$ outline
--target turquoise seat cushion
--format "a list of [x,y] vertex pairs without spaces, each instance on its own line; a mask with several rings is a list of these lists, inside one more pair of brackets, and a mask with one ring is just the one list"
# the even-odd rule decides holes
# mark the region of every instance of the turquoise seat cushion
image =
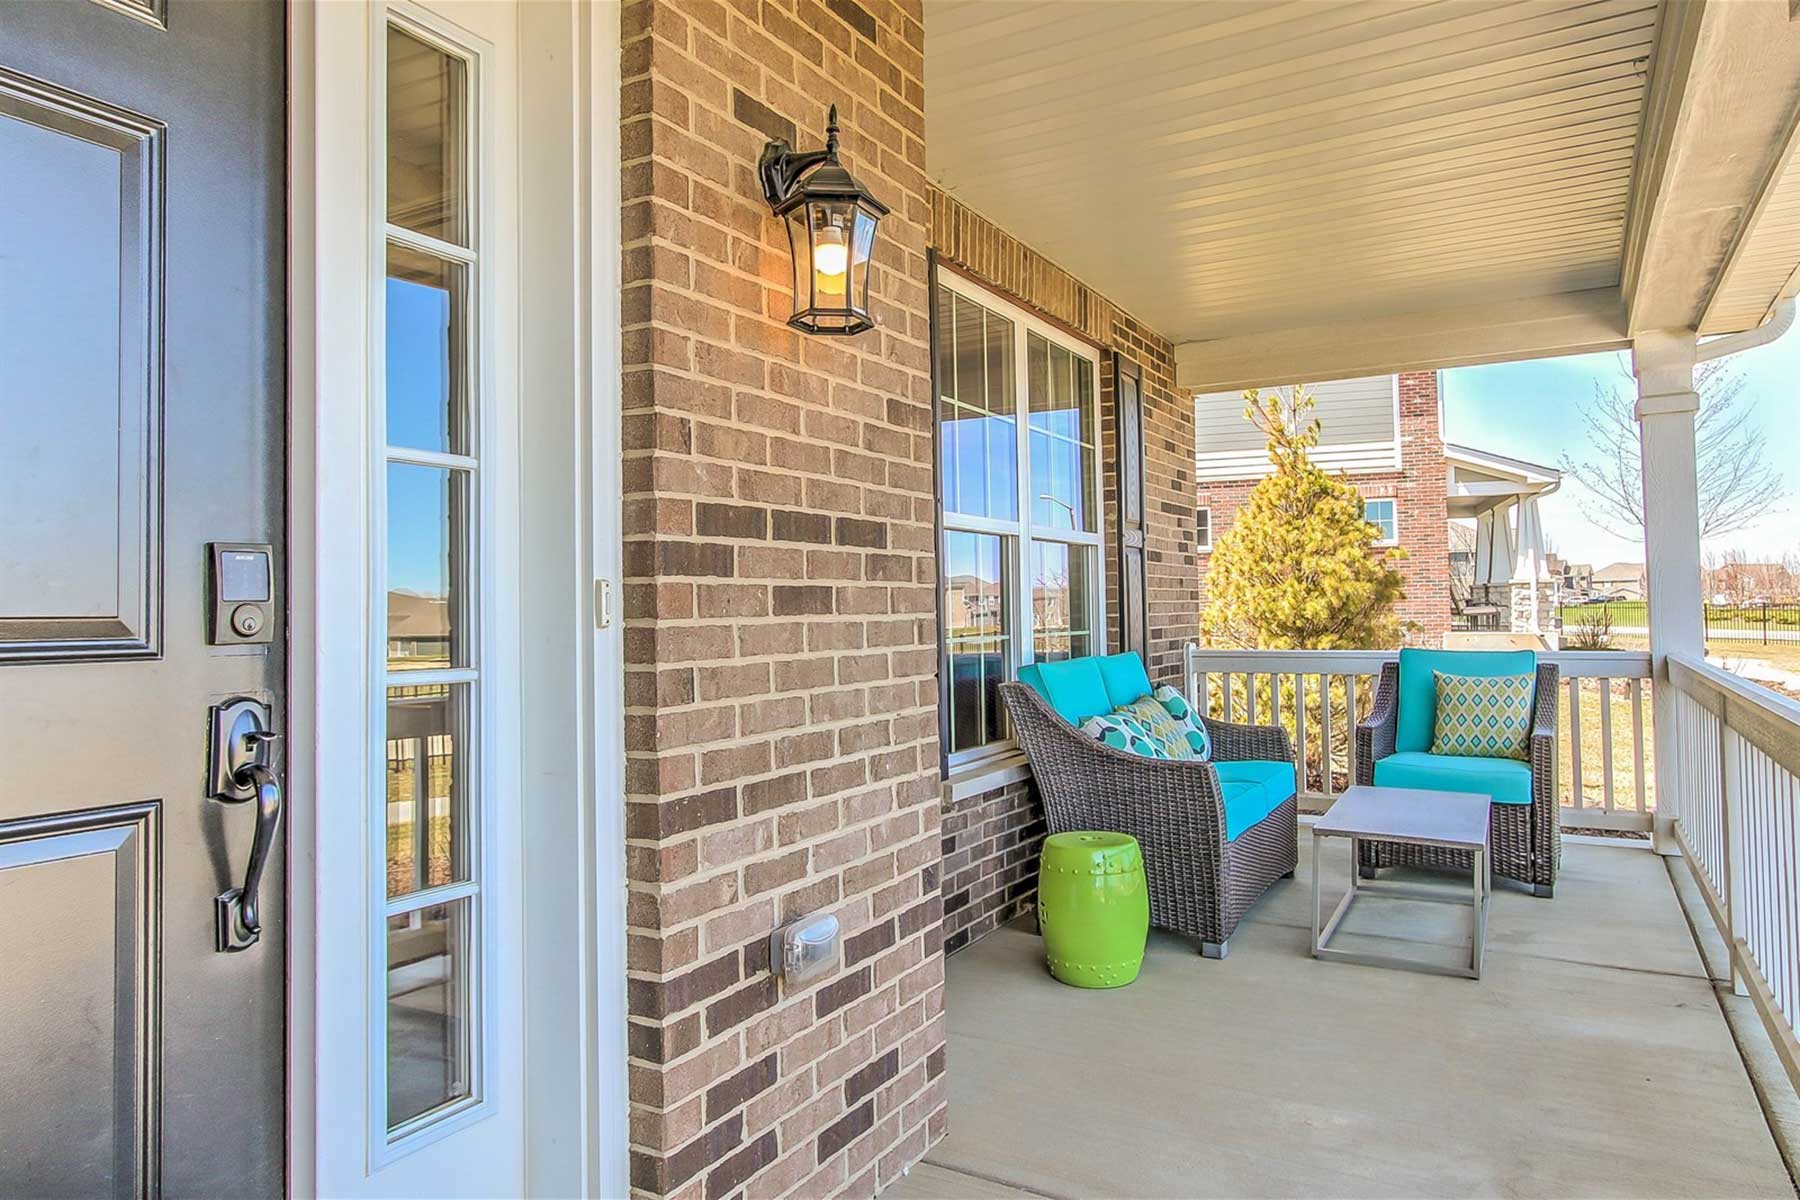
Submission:
[[1123,653],[1096,658],[1106,691],[1115,709],[1134,702],[1152,694],[1152,687],[1143,662],[1136,653]]
[[1254,760],[1216,761],[1214,766],[1219,778],[1224,802],[1227,840],[1234,840],[1247,830],[1261,821],[1295,794],[1293,763]]
[[1530,675],[1536,671],[1536,657],[1533,651],[1458,651],[1415,649],[1401,649],[1399,656],[1399,708],[1396,732],[1396,751],[1423,752],[1430,750],[1435,727],[1436,699],[1435,670],[1453,675],[1482,676]]
[[1037,672],[1042,688],[1053,708],[1067,721],[1078,728],[1091,717],[1111,713],[1114,707],[1105,687],[1098,660],[1091,656],[1070,660],[1037,664]]
[[1465,793],[1486,793],[1497,804],[1529,805],[1531,801],[1531,770],[1529,764],[1517,759],[1436,755],[1421,751],[1400,751],[1375,762],[1374,785]]

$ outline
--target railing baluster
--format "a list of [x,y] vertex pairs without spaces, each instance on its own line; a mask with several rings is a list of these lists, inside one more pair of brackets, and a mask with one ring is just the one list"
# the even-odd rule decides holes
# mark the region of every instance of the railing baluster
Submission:
[[1296,734],[1296,790],[1301,793],[1310,792],[1307,722],[1307,676],[1303,673],[1295,673]]
[[1322,764],[1322,789],[1327,799],[1336,795],[1333,776],[1332,699],[1332,676],[1323,674],[1321,683],[1322,738],[1321,742]]
[[1735,994],[1748,995],[1748,988],[1739,961],[1738,939],[1744,938],[1747,912],[1746,827],[1741,781],[1741,771],[1735,739],[1730,736],[1726,722],[1721,718],[1717,723],[1717,740],[1709,745],[1717,752],[1717,777],[1721,795],[1724,831],[1724,860],[1726,907],[1729,928],[1726,933],[1732,987]]
[[1585,807],[1585,793],[1581,751],[1583,742],[1580,709],[1581,679],[1573,677],[1569,680],[1570,702],[1569,706],[1570,720],[1572,807],[1579,810]]
[[1643,689],[1641,680],[1633,677],[1630,681],[1630,697],[1633,743],[1635,795],[1636,811],[1641,814],[1647,814],[1646,778],[1648,774],[1644,751],[1644,728],[1642,707]]
[[1606,813],[1611,814],[1614,810],[1614,757],[1611,713],[1612,707],[1611,679],[1603,677],[1599,679],[1602,753],[1603,807]]
[[1347,675],[1346,701],[1347,772],[1349,784],[1354,785],[1358,782],[1358,768],[1355,730],[1359,719],[1358,710],[1358,696],[1359,676],[1355,674]]

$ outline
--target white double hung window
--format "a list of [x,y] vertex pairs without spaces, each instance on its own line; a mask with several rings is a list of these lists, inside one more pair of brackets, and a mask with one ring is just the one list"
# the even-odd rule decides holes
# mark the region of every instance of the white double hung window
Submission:
[[934,306],[938,408],[938,454],[944,531],[942,633],[950,753],[954,762],[967,761],[1008,741],[997,689],[1026,663],[1083,656],[1103,651],[1097,362],[1095,348],[957,276],[940,274]]

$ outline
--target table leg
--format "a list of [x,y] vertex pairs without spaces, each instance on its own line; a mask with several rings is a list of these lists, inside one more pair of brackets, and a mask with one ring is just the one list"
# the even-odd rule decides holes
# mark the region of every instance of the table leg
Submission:
[[1473,853],[1472,889],[1471,974],[1473,978],[1479,979],[1481,975],[1484,949],[1486,914],[1491,879],[1487,852],[1477,848]]
[[1316,833],[1311,836],[1312,852],[1312,955],[1317,958],[1321,919],[1321,895],[1320,844],[1323,839]]

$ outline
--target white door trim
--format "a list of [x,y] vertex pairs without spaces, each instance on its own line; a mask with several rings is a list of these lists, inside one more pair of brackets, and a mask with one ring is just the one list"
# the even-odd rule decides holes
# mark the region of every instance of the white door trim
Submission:
[[[371,100],[363,45],[348,54],[320,24],[317,0],[297,0],[289,6],[289,718],[288,769],[289,1193],[300,1198],[318,1194],[320,1161],[366,1148],[338,1146],[320,1104],[318,1022],[332,995],[363,996],[362,980],[343,979],[319,953],[320,914],[329,904],[362,903],[366,863],[325,852],[319,805],[359,804],[366,796],[368,568],[361,545],[319,531],[368,528],[366,372],[370,357],[366,235],[370,158],[321,141],[321,132],[363,127]],[[576,842],[561,903],[577,920],[527,921],[527,1042],[527,1181],[532,1193],[619,1195],[628,1190],[625,1048],[622,672],[621,623],[595,610],[599,580],[620,595],[619,101],[619,4],[568,2],[533,6],[520,32],[544,49],[563,40],[572,84],[569,112],[557,114],[572,172],[573,275],[566,282],[578,304],[568,360],[574,433],[569,548],[580,586],[564,590],[564,632],[581,651],[569,702],[580,733],[570,748]],[[533,987],[552,950],[568,974]],[[527,857],[555,831],[527,827]],[[543,1045],[556,1043],[561,1063],[544,1061]],[[574,1112],[576,1124],[543,1118]],[[556,898],[532,889],[533,904]],[[528,695],[520,716],[534,716]]]

